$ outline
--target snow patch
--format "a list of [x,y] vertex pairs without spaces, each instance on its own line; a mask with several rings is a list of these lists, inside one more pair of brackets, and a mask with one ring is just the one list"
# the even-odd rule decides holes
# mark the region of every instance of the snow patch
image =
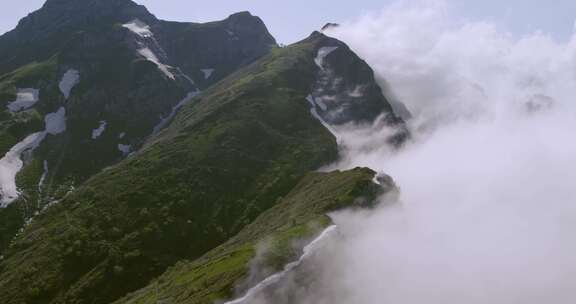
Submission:
[[190,85],[195,86],[195,84],[194,80],[187,75],[183,73],[182,72],[182,76],[188,81]]
[[16,185],[16,176],[23,166],[23,162],[21,158],[22,154],[28,151],[35,149],[44,138],[46,134],[45,132],[38,132],[30,135],[13,147],[5,155],[0,161],[0,193],[1,197],[0,204],[0,208],[4,208],[17,199],[20,194]]
[[42,175],[38,184],[38,191],[41,192],[43,186],[48,173],[48,161],[46,160],[44,160],[43,165],[43,170],[44,170]]
[[361,85],[357,85],[353,91],[349,92],[348,96],[355,98],[359,98],[364,96],[363,91],[364,93],[365,87],[366,86]]
[[45,123],[46,127],[45,132],[52,135],[56,135],[61,133],[66,130],[66,111],[64,107],[60,107],[57,111],[46,115],[45,119]]
[[123,139],[125,137],[126,133],[124,132],[123,132],[119,134],[118,137],[119,139]]
[[153,130],[153,134],[157,133],[167,125],[174,117],[180,108],[190,100],[194,97],[201,93],[200,92],[199,90],[195,90],[197,91],[190,92],[180,101],[174,106],[173,107],[169,115],[165,117],[161,117],[161,121],[155,126]]
[[338,48],[339,47],[321,47],[318,51],[317,57],[315,58],[315,62],[318,67],[322,69],[324,69],[323,64],[324,66],[324,61],[326,57],[327,56]]
[[325,128],[332,133],[332,134],[336,139],[339,144],[341,141],[341,139],[334,128],[324,121],[320,115],[318,113],[317,108],[316,110],[317,104],[315,99],[312,95],[308,95],[306,99],[309,103],[310,103],[311,107],[310,111],[313,116],[314,117],[319,121],[320,121]]
[[7,107],[12,113],[17,112],[25,110],[30,108],[38,102],[39,98],[39,90],[31,88],[27,88],[23,89],[17,89],[17,95],[16,100],[9,103]]
[[102,135],[102,134],[105,130],[107,126],[107,121],[103,120],[102,119],[99,123],[99,127],[93,130],[92,133],[92,139],[96,139]]
[[150,26],[143,22],[138,19],[135,19],[131,21],[122,25],[124,27],[141,37],[146,38],[152,37],[154,35],[153,34],[150,29]]
[[161,71],[168,77],[174,81],[175,77],[170,71],[171,67],[160,62],[158,58],[150,48],[146,47],[143,48],[138,50],[138,53],[144,57],[148,60],[156,64]]
[[[27,152],[32,152],[44,139],[48,134],[55,135],[62,133],[66,130],[66,111],[64,107],[60,107],[58,111],[45,115],[45,130],[40,132],[34,133],[28,136],[18,144],[11,148],[0,161],[0,208],[5,208],[17,198],[20,194],[16,185],[16,176],[23,166],[22,155]],[[47,163],[44,167],[47,168]]]
[[322,98],[314,98],[314,100],[315,104],[319,106],[322,110],[322,111],[326,111],[327,109],[327,107]]
[[59,84],[59,88],[62,93],[65,97],[66,101],[69,97],[72,89],[79,83],[80,77],[79,71],[72,69],[70,69],[65,72]]
[[118,144],[117,146],[118,150],[124,154],[124,155],[128,155],[131,151],[131,145],[122,144]]
[[216,69],[201,69],[201,70],[204,74],[204,78],[207,79],[209,79],[215,70]]

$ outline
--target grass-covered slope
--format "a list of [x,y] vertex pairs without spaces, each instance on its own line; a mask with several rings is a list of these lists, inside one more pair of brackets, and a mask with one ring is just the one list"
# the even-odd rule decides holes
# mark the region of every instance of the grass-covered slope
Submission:
[[350,171],[325,173],[310,173],[287,195],[279,201],[277,205],[262,214],[251,224],[247,226],[236,236],[193,262],[180,262],[146,287],[117,302],[128,304],[180,303],[193,304],[207,304],[230,298],[234,295],[235,288],[245,282],[248,288],[250,282],[246,282],[251,267],[253,281],[259,281],[272,272],[278,271],[287,263],[301,255],[301,247],[331,221],[325,214],[338,209],[355,206],[365,206],[373,201],[384,189],[372,182],[375,173],[368,169],[358,168]]
[[306,173],[336,158],[336,140],[310,113],[306,100],[316,70],[313,60],[316,50],[312,43],[305,42],[288,48],[280,49],[222,81],[183,109],[170,126],[149,142],[143,149],[121,163],[98,174],[47,212],[37,217],[6,253],[0,264],[0,303],[107,303],[141,287],[182,258],[195,259],[229,239],[263,212],[276,204],[279,197],[286,195]]

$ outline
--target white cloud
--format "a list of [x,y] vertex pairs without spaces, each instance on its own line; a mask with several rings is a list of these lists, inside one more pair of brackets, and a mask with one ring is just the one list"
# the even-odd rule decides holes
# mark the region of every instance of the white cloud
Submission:
[[[340,168],[367,166],[390,174],[401,188],[400,203],[372,211],[337,213],[334,217],[342,237],[312,263],[316,281],[304,287],[295,287],[294,282],[287,282],[276,289],[283,295],[290,294],[299,304],[390,303],[414,304],[425,303],[467,304],[504,303],[538,304],[543,303],[567,304],[576,301],[576,246],[572,241],[576,223],[576,143],[572,134],[576,127],[576,39],[561,43],[540,32],[517,39],[489,22],[461,22],[443,2],[398,3],[377,14],[367,15],[332,32],[367,60],[416,116],[410,125],[415,138],[402,151],[394,152],[383,145],[382,128],[341,128],[337,130],[342,143],[343,161],[334,166]],[[283,303],[280,298],[261,303]],[[306,272],[308,283],[312,274]]]

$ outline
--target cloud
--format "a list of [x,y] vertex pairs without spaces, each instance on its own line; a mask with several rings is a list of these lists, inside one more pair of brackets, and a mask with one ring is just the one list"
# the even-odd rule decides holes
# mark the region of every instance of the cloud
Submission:
[[[573,240],[576,229],[576,141],[573,134],[576,129],[576,38],[562,44],[543,32],[516,38],[488,22],[465,22],[454,16],[449,5],[440,1],[398,2],[375,14],[366,15],[335,30],[330,34],[343,40],[372,66],[400,101],[404,102],[415,116],[410,126],[415,138],[402,151],[392,152],[384,145],[382,134],[389,131],[378,127],[365,128],[348,126],[337,130],[342,140],[343,160],[332,167],[367,166],[391,175],[401,188],[400,202],[369,212],[346,212],[333,215],[341,236],[315,255],[310,270],[301,270],[307,279],[307,287],[294,287],[296,279],[277,288],[284,299],[289,294],[294,303],[349,303],[380,304],[384,303],[505,304],[575,303],[576,297],[576,245]],[[278,298],[270,303],[282,303]]]

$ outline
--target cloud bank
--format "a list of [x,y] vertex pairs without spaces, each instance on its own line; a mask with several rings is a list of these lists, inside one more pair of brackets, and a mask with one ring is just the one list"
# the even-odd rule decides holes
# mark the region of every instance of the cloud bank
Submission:
[[409,124],[415,138],[400,151],[393,152],[383,144],[382,135],[389,131],[376,127],[348,127],[337,130],[342,140],[342,161],[332,167],[343,168],[366,166],[392,175],[401,189],[400,202],[368,212],[346,212],[333,215],[341,236],[315,255],[304,270],[306,286],[293,284],[304,279],[295,278],[276,289],[276,296],[259,299],[254,303],[282,303],[283,298],[299,304],[387,303],[402,304],[432,303],[455,304],[544,303],[567,304],[576,302],[576,244],[573,240],[576,232],[576,141],[573,134],[576,127],[576,38],[563,42],[556,41],[543,32],[517,38],[489,23],[467,22],[453,15],[449,5],[442,1],[397,2],[378,13],[364,16],[329,33],[346,42],[373,67],[390,94],[405,104],[415,117]]

